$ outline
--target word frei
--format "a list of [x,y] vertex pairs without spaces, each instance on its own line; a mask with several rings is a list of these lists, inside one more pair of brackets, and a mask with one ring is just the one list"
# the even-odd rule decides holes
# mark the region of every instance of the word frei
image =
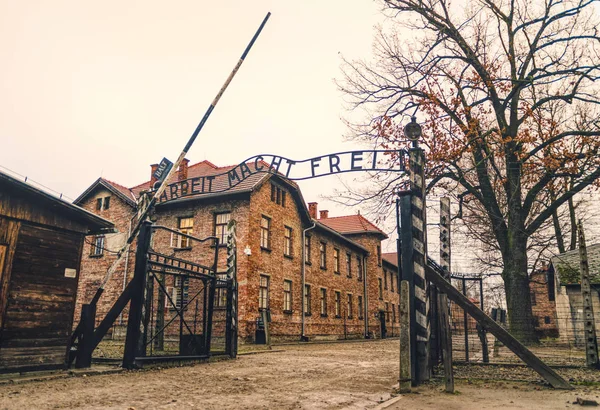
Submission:
[[[252,175],[259,173],[276,173],[290,180],[301,180],[348,172],[363,171],[374,171],[405,172],[405,150],[362,150],[360,151],[350,151],[324,155],[303,160],[293,160],[280,156],[268,154],[257,155],[246,160],[225,172],[218,174],[195,177],[169,184],[158,200],[158,202],[164,202],[187,196],[223,192],[234,187]],[[394,161],[390,161],[390,155],[393,155]],[[395,162],[395,167],[389,164]]]

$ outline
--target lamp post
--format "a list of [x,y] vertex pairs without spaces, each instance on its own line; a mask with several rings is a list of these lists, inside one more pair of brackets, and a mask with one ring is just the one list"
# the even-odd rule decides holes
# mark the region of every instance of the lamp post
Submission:
[[411,116],[411,122],[407,124],[404,128],[404,133],[406,137],[412,141],[412,147],[417,149],[418,145],[418,141],[422,135],[422,129],[420,125],[416,121],[416,116]]

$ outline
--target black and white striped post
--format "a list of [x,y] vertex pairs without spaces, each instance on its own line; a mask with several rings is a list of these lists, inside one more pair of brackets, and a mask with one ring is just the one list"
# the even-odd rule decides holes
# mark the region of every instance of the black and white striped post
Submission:
[[401,199],[402,257],[403,279],[409,280],[411,299],[411,356],[413,386],[430,379],[429,354],[429,342],[430,336],[428,288],[425,273],[427,247],[425,193],[425,177],[424,173],[425,161],[424,151],[418,145],[418,140],[421,135],[421,127],[413,116],[411,121],[404,129],[405,135],[414,142],[409,152],[410,196]]

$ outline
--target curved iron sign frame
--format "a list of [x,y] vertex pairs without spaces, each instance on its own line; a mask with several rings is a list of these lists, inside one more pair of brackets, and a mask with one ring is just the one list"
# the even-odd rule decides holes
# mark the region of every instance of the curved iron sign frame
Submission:
[[[290,180],[303,180],[326,176],[351,172],[366,171],[407,172],[405,156],[409,153],[405,150],[367,150],[347,151],[329,154],[301,160],[293,160],[285,157],[272,154],[260,154],[249,158],[228,170],[221,173],[190,178],[169,184],[159,197],[158,202],[163,202],[188,196],[225,192],[235,187],[253,175],[260,173],[268,173],[277,174]],[[396,166],[384,166],[380,160],[387,155],[393,155],[397,157]]]

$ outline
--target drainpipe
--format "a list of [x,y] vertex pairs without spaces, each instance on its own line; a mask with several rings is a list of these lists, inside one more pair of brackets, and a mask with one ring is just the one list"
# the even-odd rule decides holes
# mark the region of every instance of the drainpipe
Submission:
[[302,239],[302,261],[301,272],[302,278],[301,301],[302,301],[301,306],[302,307],[301,314],[301,340],[306,342],[307,338],[305,332],[305,296],[306,274],[306,253],[305,255],[306,247],[306,232],[315,228],[317,223],[315,221],[312,226],[307,228],[303,230]]
[[369,334],[369,326],[368,303],[367,280],[366,259],[363,255],[362,260],[362,267],[363,273],[362,271],[363,281],[364,303],[363,309],[364,309],[364,321],[365,331],[364,329],[365,338],[368,338]]

